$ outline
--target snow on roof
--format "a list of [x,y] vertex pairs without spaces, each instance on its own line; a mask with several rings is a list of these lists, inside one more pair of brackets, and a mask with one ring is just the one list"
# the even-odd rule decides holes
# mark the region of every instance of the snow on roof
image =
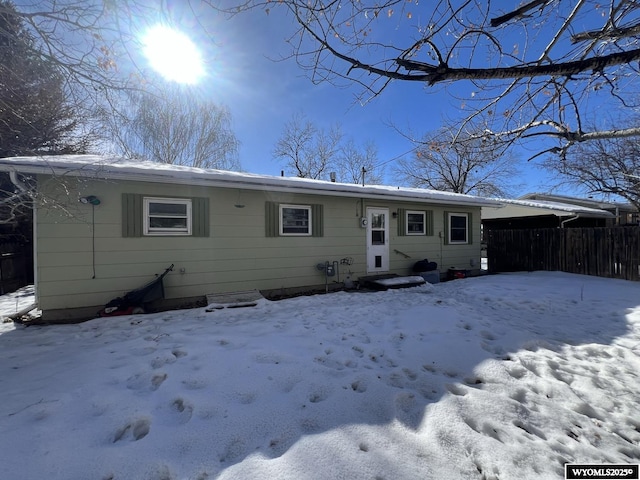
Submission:
[[[615,217],[612,213],[604,210],[585,207],[573,204],[552,201],[542,200],[509,199],[501,199],[495,199],[507,207],[513,205],[523,207],[527,207],[546,210],[549,214],[553,214],[557,216],[579,215],[594,217]],[[504,216],[504,212],[501,212],[501,216]],[[490,219],[490,216],[485,217]]]
[[564,204],[577,205],[598,209],[608,209],[619,208],[635,210],[634,206],[627,202],[618,202],[601,200],[590,198],[583,198],[557,194],[547,193],[528,193],[518,198],[521,200],[535,200],[544,201],[559,202]]
[[41,174],[83,176],[92,178],[113,179],[166,183],[225,187],[277,191],[294,191],[324,195],[376,198],[384,197],[388,199],[417,201],[423,203],[451,204],[456,205],[496,207],[502,206],[497,200],[467,195],[424,189],[374,185],[362,185],[339,183],[295,177],[282,177],[182,166],[146,161],[136,161],[110,156],[85,155],[14,157],[0,159],[0,171],[14,171],[25,174]]

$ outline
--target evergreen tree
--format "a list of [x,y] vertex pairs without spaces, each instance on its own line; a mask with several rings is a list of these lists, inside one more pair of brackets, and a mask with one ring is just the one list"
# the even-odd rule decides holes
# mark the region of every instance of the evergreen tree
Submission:
[[72,104],[68,100],[63,77],[52,62],[38,49],[33,37],[25,27],[24,22],[13,3],[6,0],[0,0],[0,157],[22,155],[83,153],[87,150],[89,143],[87,136],[78,134],[79,123]]

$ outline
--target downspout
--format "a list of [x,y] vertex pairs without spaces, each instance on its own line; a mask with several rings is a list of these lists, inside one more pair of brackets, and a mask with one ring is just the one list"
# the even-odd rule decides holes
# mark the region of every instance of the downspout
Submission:
[[565,228],[565,224],[569,222],[573,221],[579,218],[581,218],[581,216],[580,214],[576,214],[575,216],[562,221],[561,222],[561,228]]
[[20,190],[25,193],[29,192],[29,188],[18,178],[18,175],[16,171],[13,170],[9,172],[9,176],[12,183]]
[[22,197],[30,194],[29,188],[19,179],[16,171],[10,171],[9,176],[11,183],[20,191],[5,199],[0,201],[0,205],[8,204],[16,201]]

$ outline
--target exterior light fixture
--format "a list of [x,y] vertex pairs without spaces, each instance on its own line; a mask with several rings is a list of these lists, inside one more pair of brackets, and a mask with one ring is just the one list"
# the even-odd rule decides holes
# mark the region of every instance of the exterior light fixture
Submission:
[[90,196],[81,197],[79,198],[79,202],[85,204],[90,204],[94,206],[96,206],[100,204],[101,203],[99,199],[95,196],[93,195],[88,195]]

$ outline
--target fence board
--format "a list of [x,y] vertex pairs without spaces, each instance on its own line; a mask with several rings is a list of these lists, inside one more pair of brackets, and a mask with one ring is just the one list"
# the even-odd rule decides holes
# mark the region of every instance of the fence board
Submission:
[[28,284],[33,281],[33,264],[30,244],[20,241],[0,239],[0,295],[14,291]]
[[493,272],[548,270],[640,281],[640,227],[596,227],[594,228],[558,228],[507,230],[489,230],[487,237],[487,253],[489,269]]

